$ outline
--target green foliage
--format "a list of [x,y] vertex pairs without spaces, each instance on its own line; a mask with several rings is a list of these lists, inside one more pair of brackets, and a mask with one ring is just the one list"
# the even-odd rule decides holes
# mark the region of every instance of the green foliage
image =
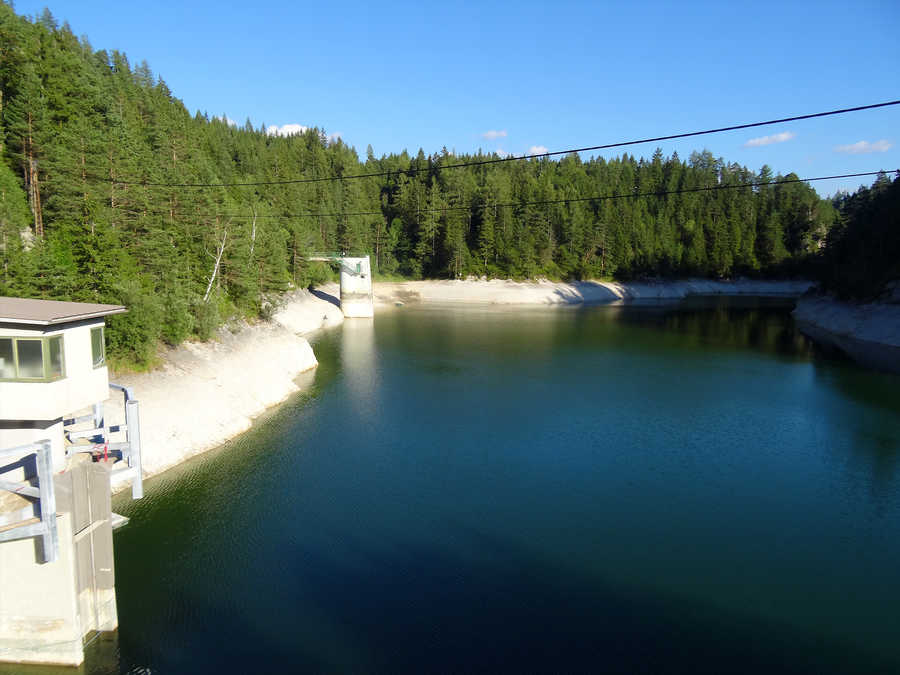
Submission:
[[207,340],[212,337],[217,327],[221,324],[223,317],[224,302],[217,296],[207,303],[197,302],[194,308],[194,314],[196,318],[196,335],[202,340]]
[[839,213],[836,225],[829,231],[823,257],[820,261],[819,274],[824,287],[842,298],[868,300],[873,299],[883,292],[888,283],[900,279],[900,173],[892,181],[882,173],[870,188],[861,188],[852,195],[840,195],[835,200],[835,207]]
[[106,333],[109,353],[113,356],[114,364],[117,362],[143,369],[152,364],[160,337],[164,314],[168,309],[153,292],[150,280],[145,278],[124,280],[116,289],[115,301],[128,307],[129,311],[125,314],[108,317],[108,329]]
[[12,171],[6,164],[0,162],[0,295],[19,295],[25,290],[23,286],[30,273],[29,265],[30,259],[25,254],[25,245],[22,234],[27,231],[29,223],[29,213],[26,195]]
[[[377,158],[369,147],[363,164],[354,149],[314,128],[290,137],[271,136],[248,123],[239,128],[204,113],[191,114],[144,62],[132,68],[124,53],[97,51],[46,12],[34,23],[16,15],[8,4],[0,5],[0,293],[126,304],[131,312],[110,320],[109,351],[114,359],[144,367],[153,361],[159,341],[174,345],[189,337],[208,338],[229,315],[265,316],[280,292],[336,278],[331,266],[306,260],[311,252],[336,250],[371,254],[378,278],[550,277],[555,279],[701,275],[720,277],[797,272],[829,236],[829,250],[843,250],[840,238],[856,216],[843,215],[838,234],[827,235],[837,211],[804,183],[705,192],[694,189],[778,179],[766,166],[757,174],[701,151],[685,161],[657,150],[650,160],[629,156],[583,160],[578,155],[442,170],[443,165],[490,159],[492,155],[394,154]],[[158,186],[173,183],[226,184],[205,189]],[[358,173],[388,174],[363,180],[340,180]],[[862,207],[839,203],[842,213]],[[310,179],[338,179],[315,182],[274,183]]]

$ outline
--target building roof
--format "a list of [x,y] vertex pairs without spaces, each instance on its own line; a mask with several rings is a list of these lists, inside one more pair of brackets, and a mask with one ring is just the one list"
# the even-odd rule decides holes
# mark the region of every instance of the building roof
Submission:
[[123,313],[128,310],[123,306],[103,304],[57,301],[6,297],[0,297],[0,323],[9,323],[39,325],[54,325],[101,317],[109,315]]

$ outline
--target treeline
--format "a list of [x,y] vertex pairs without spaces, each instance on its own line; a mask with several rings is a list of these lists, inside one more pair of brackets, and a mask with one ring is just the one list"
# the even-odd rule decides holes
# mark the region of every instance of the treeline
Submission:
[[818,276],[824,289],[844,299],[874,300],[885,290],[889,282],[900,280],[900,172],[892,180],[882,173],[870,188],[861,188],[853,194],[838,195],[834,202],[839,214],[838,220],[828,233],[824,254],[818,261]]
[[[766,166],[757,173],[702,152],[685,160],[656,151],[651,158],[582,159],[577,155],[449,169],[445,165],[492,159],[494,155],[393,154],[376,158],[370,147],[363,163],[353,148],[315,128],[291,137],[272,136],[248,122],[239,127],[205,114],[192,115],[145,63],[133,67],[122,53],[95,49],[45,12],[35,23],[16,15],[8,5],[0,7],[0,294],[127,304],[132,312],[111,319],[110,352],[135,363],[147,362],[160,339],[173,345],[194,334],[204,338],[229,314],[262,315],[281,291],[323,279],[330,270],[305,258],[313,251],[369,252],[379,273],[415,277],[459,278],[468,276],[577,278],[683,276],[785,275],[797,271],[823,244],[837,213],[805,183],[706,190],[711,188],[779,180]],[[379,177],[340,180],[359,173],[382,173]],[[228,187],[193,187],[225,183]]]

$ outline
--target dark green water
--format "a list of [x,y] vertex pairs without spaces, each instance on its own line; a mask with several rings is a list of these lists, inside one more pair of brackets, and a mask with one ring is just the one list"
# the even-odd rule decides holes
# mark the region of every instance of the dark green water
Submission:
[[900,672],[900,378],[862,371],[850,363],[818,354],[795,330],[786,308],[766,304],[696,301],[681,307],[607,308],[518,311],[409,307],[345,325],[314,344],[320,363],[310,392],[295,398],[241,438],[150,483],[144,501],[117,500],[116,508],[132,518],[115,540],[120,630],[116,642],[92,645],[88,670],[95,672],[640,672]]

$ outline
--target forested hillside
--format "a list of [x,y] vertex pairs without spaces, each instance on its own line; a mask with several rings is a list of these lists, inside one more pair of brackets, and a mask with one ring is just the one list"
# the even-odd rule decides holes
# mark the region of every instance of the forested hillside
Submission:
[[[805,183],[692,192],[697,188],[778,180],[767,166],[756,172],[699,151],[686,160],[657,151],[650,158],[582,159],[577,155],[441,169],[448,165],[499,158],[486,155],[397,154],[360,160],[354,149],[316,129],[291,137],[271,136],[247,123],[238,127],[202,113],[192,115],[145,63],[133,67],[122,53],[97,50],[47,13],[33,24],[2,3],[0,21],[0,294],[121,303],[132,311],[111,319],[110,352],[134,363],[147,362],[159,340],[174,344],[192,335],[205,336],[230,313],[259,314],[280,291],[317,280],[328,271],[304,261],[308,252],[333,250],[369,253],[380,274],[450,278],[469,276],[579,278],[654,276],[778,275],[789,273],[819,248],[836,216],[834,208]],[[384,175],[360,179],[349,177],[371,173]]]
[[820,272],[819,276],[824,288],[844,299],[875,300],[890,282],[900,280],[900,175],[895,175],[893,182],[883,173],[870,188],[862,188],[851,195],[840,195],[834,200],[840,216],[828,233],[824,254],[819,262]]

